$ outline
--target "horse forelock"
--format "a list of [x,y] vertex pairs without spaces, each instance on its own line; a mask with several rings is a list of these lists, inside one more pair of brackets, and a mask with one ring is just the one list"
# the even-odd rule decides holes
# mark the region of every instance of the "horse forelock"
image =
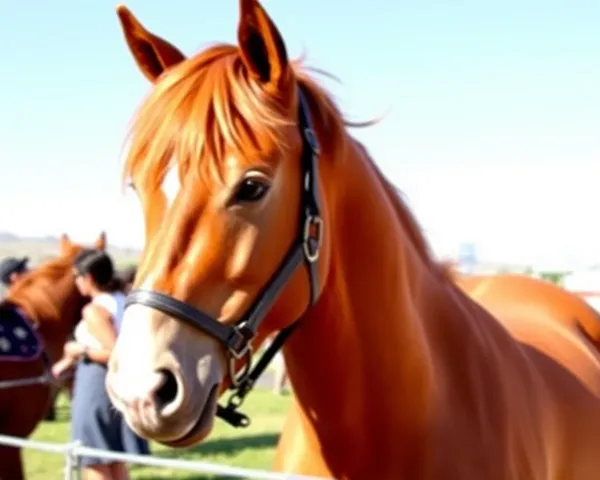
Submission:
[[[265,92],[248,76],[237,46],[218,44],[175,66],[159,80],[134,117],[128,138],[129,147],[123,173],[124,181],[134,180],[138,189],[157,190],[172,167],[177,166],[180,176],[192,175],[210,188],[210,182],[222,182],[222,174],[227,155],[232,153],[242,162],[247,161],[255,166],[257,160],[264,160],[261,154],[270,149],[285,151],[288,147],[290,126],[295,128],[296,119],[290,116],[288,102]],[[352,124],[344,119],[328,93],[307,74],[299,60],[292,64],[295,84],[303,90],[311,111],[311,116],[325,156],[339,152],[346,137],[345,127]]]

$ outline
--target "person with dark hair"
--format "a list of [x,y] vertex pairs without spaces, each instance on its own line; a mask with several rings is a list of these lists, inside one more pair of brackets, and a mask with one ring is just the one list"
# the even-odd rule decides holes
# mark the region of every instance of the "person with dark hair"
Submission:
[[0,281],[5,287],[9,287],[25,274],[28,272],[28,266],[29,258],[27,257],[20,258],[12,257],[5,257],[0,263]]
[[[102,250],[85,250],[76,257],[74,264],[75,282],[81,294],[92,299],[82,311],[83,315],[74,332],[75,340],[66,344],[63,358],[53,366],[53,375],[58,376],[76,364],[75,380],[72,403],[72,421],[71,436],[73,441],[80,441],[86,446],[106,450],[136,454],[150,454],[148,442],[135,434],[122,417],[113,407],[105,389],[106,366],[120,328],[124,309],[125,295],[122,289],[122,283],[115,274],[113,263],[109,255]],[[85,471],[85,479],[128,479],[127,466],[122,462],[94,457],[81,457],[81,464]]]

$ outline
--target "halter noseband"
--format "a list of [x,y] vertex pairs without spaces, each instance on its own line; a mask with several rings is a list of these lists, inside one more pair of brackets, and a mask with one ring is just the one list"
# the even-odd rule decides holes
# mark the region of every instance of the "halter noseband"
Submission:
[[[237,410],[260,376],[291,334],[298,324],[299,319],[287,327],[281,330],[262,355],[255,367],[252,368],[252,351],[250,343],[268,312],[276,301],[284,287],[303,262],[308,268],[311,291],[309,307],[318,300],[318,260],[323,237],[323,223],[320,213],[320,202],[318,193],[317,176],[319,145],[311,123],[308,107],[303,92],[299,89],[298,123],[303,142],[301,160],[303,182],[302,186],[298,236],[279,266],[242,319],[232,325],[222,324],[211,316],[167,294],[152,290],[134,289],[127,297],[125,307],[138,304],[153,308],[181,321],[185,322],[217,340],[227,348],[229,355],[229,373],[232,393],[225,407],[219,405],[217,411],[218,416],[234,427],[247,427],[250,423],[249,417]],[[235,373],[235,361],[246,357],[246,362],[241,373]]]

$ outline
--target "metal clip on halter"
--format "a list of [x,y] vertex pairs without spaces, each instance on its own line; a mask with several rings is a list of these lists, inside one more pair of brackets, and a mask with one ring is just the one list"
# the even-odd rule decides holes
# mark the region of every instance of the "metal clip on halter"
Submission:
[[[242,382],[238,384],[230,396],[225,407],[218,405],[217,412],[218,416],[236,428],[245,428],[249,426],[251,422],[249,417],[245,414],[237,410],[240,408],[243,403],[247,394],[252,390],[254,383],[247,373]],[[249,372],[249,367],[244,369]]]
[[217,416],[235,428],[245,428],[249,426],[251,422],[248,416],[241,412],[237,411],[237,406],[233,406],[228,403],[226,407],[219,405],[217,407]]

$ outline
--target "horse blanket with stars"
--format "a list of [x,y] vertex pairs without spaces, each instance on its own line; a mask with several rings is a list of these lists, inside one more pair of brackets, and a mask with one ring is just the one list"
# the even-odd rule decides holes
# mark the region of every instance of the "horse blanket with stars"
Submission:
[[40,337],[34,329],[31,322],[25,316],[17,307],[10,305],[0,305],[0,362],[5,361],[31,361],[37,359],[42,353],[42,343]]

